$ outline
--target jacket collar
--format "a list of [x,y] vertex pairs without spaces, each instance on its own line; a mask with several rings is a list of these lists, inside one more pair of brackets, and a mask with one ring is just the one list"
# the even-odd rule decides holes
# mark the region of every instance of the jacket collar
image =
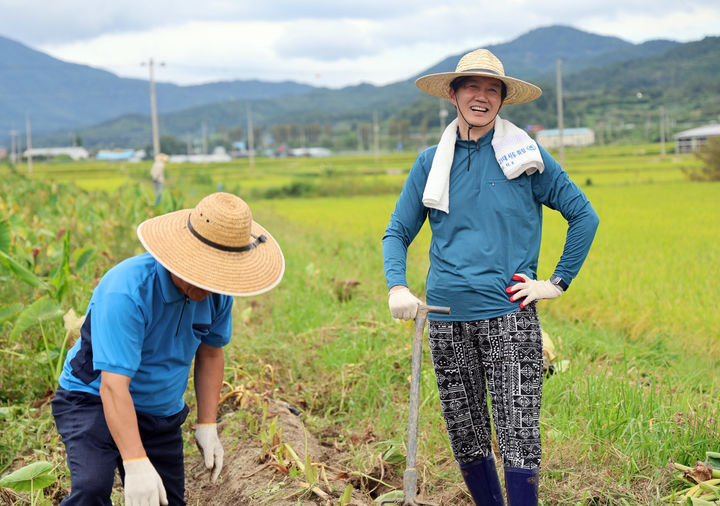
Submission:
[[476,144],[478,148],[491,144],[492,140],[495,130],[494,126],[494,127],[476,141],[472,141],[462,140],[460,137],[460,133],[458,128],[456,135],[456,145],[466,149],[468,144],[474,147]]

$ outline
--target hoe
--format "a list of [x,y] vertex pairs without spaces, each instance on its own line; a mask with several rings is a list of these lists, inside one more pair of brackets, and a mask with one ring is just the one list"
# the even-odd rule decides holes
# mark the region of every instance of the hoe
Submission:
[[430,505],[434,506],[434,503],[423,501],[416,498],[417,486],[417,477],[416,460],[421,373],[422,345],[425,325],[428,313],[450,314],[450,308],[444,307],[420,305],[415,320],[412,360],[409,412],[408,437],[406,467],[403,476],[403,499],[385,499],[379,504],[400,504],[408,506]]

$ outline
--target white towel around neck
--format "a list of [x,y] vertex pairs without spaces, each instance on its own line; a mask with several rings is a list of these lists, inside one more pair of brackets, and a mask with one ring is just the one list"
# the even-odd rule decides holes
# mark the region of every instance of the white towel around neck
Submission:
[[[506,177],[511,180],[525,173],[529,175],[536,171],[543,172],[544,166],[538,145],[527,133],[510,122],[497,116],[494,127],[495,129],[491,143],[494,150],[496,159]],[[425,187],[422,200],[425,206],[449,213],[449,186],[450,172],[453,162],[457,130],[457,117],[447,127],[443,133],[437,147]]]

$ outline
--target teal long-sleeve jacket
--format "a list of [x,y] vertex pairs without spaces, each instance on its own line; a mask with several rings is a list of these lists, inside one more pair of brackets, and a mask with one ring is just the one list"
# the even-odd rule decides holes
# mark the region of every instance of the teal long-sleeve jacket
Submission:
[[425,207],[422,202],[422,196],[436,147],[430,147],[418,156],[409,174],[383,238],[383,255],[386,280],[389,288],[396,285],[406,285],[406,268],[407,250],[425,221],[429,219],[432,235],[429,253],[430,263],[426,286],[426,302],[431,305],[446,306],[452,309],[451,316],[433,315],[433,319],[468,321],[498,317],[519,310],[519,301],[511,303],[505,289],[516,282],[510,280],[514,273],[523,273],[536,280],[542,228],[542,206],[559,211],[568,222],[567,235],[562,255],[554,271],[569,285],[577,275],[590,249],[599,221],[597,214],[584,194],[546,150],[540,147],[545,169],[542,174],[523,175],[508,181],[497,162],[491,144],[493,129],[477,141],[457,140],[450,176],[449,199],[449,213]]

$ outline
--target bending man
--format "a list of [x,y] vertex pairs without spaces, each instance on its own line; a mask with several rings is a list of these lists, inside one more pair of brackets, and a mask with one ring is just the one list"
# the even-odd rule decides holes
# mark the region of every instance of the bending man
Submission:
[[94,291],[78,340],[68,353],[51,408],[65,446],[71,477],[71,495],[62,501],[63,505],[109,505],[116,467],[124,482],[125,505],[185,505],[182,425],[189,411],[182,397],[187,387],[190,365],[195,361],[194,380],[197,399],[196,441],[215,482],[223,464],[223,449],[216,430],[217,408],[224,370],[224,347],[231,337],[233,296],[257,295],[279,284],[285,268],[281,250],[269,233],[252,220],[250,209],[242,199],[227,193],[216,193],[203,198],[195,208],[177,211],[147,220],[138,227],[137,233],[147,253],[127,259],[107,271]]

